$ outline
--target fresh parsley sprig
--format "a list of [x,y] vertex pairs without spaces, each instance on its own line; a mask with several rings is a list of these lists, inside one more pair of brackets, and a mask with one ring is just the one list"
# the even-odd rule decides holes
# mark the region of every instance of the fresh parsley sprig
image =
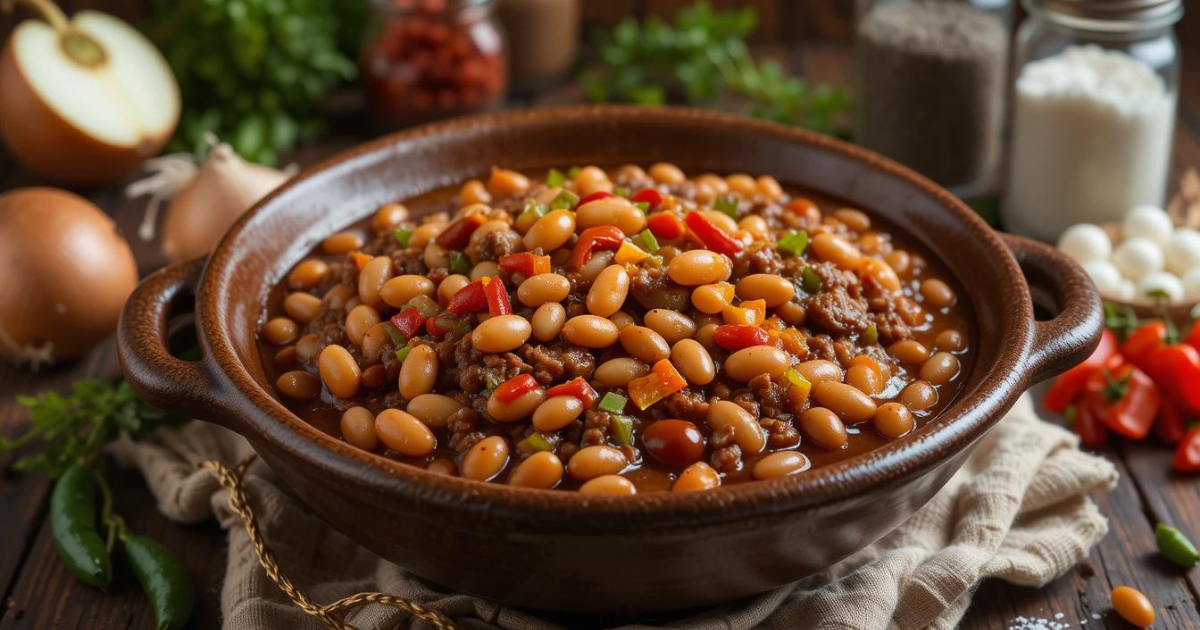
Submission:
[[842,90],[822,84],[813,86],[801,78],[789,76],[777,61],[755,62],[744,40],[758,24],[755,9],[714,10],[706,0],[680,10],[673,25],[652,16],[641,22],[633,18],[625,18],[612,31],[599,33],[595,41],[597,61],[582,77],[588,99],[596,102],[621,101],[647,105],[660,105],[672,100],[695,104],[710,104],[729,96],[744,102],[744,111],[751,116],[804,127],[826,133],[844,134],[844,118],[851,105],[848,95]]

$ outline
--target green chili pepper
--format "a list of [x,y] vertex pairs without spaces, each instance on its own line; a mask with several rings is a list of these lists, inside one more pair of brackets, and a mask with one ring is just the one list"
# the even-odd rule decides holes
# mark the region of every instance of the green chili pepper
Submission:
[[545,182],[548,187],[560,187],[564,185],[565,181],[565,177],[562,172],[554,168],[550,168],[546,176]]
[[732,196],[723,196],[717,198],[713,204],[713,208],[727,215],[734,219],[738,219],[739,209],[739,203],[736,197]]
[[111,580],[112,570],[109,552],[104,539],[97,527],[96,481],[92,472],[81,464],[74,464],[65,471],[54,486],[50,504],[50,519],[56,547],[64,563],[84,582],[103,589],[107,587]]
[[1156,543],[1160,553],[1170,561],[1186,569],[1196,566],[1200,559],[1200,554],[1192,542],[1178,529],[1160,523],[1156,526],[1155,535]]
[[143,536],[129,535],[123,541],[126,557],[155,612],[158,630],[174,630],[183,627],[191,615],[194,605],[194,591],[190,580],[179,558],[158,541]]
[[611,417],[611,424],[614,441],[619,445],[623,446],[632,443],[633,418],[622,414],[613,414]]
[[804,291],[810,294],[814,294],[820,292],[823,288],[823,282],[811,267],[806,267],[802,273],[802,281],[801,285]]

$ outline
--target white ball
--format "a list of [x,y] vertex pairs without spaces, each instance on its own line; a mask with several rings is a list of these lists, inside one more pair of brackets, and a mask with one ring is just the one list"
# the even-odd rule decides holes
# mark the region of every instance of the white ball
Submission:
[[1137,284],[1137,297],[1152,300],[1162,295],[1166,295],[1170,302],[1177,302],[1183,299],[1184,287],[1180,279],[1171,273],[1163,271],[1157,271],[1145,275]]
[[1173,273],[1180,275],[1186,274],[1189,270],[1200,267],[1200,232],[1185,228],[1176,231],[1168,240],[1164,248],[1166,268]]
[[1100,293],[1105,296],[1117,296],[1120,290],[1123,279],[1119,270],[1111,262],[1104,260],[1093,260],[1082,263],[1083,268],[1091,278]]
[[1185,300],[1200,300],[1200,266],[1189,271],[1183,276],[1182,281]]
[[1121,226],[1123,239],[1138,238],[1147,238],[1164,246],[1174,231],[1173,221],[1165,211],[1155,206],[1143,205],[1135,208],[1126,215]]
[[1155,242],[1141,237],[1125,240],[1113,253],[1111,261],[1119,269],[1123,276],[1135,282],[1139,281],[1147,274],[1162,270],[1164,266],[1164,256],[1160,247]]
[[1062,233],[1058,241],[1057,247],[1071,258],[1081,263],[1091,260],[1106,260],[1112,253],[1112,244],[1106,232],[1097,225],[1084,223],[1072,226]]

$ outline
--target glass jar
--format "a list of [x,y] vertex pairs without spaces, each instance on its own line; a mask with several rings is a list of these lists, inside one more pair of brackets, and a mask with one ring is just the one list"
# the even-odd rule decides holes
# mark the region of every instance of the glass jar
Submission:
[[1010,0],[861,0],[857,3],[855,140],[861,145],[899,161],[965,197],[977,196],[997,188],[1002,160],[1012,9]]
[[1064,230],[1075,223],[1117,221],[1137,205],[1161,205],[1165,197],[1170,168],[1180,72],[1180,54],[1173,26],[1183,16],[1182,0],[1024,0],[1029,15],[1017,35],[1013,130],[1008,184],[1002,208],[1002,219],[1010,231],[1047,241],[1055,241]]
[[500,26],[493,13],[496,0],[371,0],[372,18],[361,60],[361,74],[370,110],[375,123],[380,127],[393,128],[451,116],[496,109],[502,104],[508,81],[505,57],[505,41]]

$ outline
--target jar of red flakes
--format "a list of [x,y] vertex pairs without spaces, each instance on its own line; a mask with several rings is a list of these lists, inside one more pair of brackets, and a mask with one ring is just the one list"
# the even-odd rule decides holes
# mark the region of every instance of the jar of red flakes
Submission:
[[451,116],[495,109],[501,105],[508,84],[504,35],[493,13],[495,0],[371,0],[373,20],[361,61],[363,82],[374,121],[382,127],[397,127]]

